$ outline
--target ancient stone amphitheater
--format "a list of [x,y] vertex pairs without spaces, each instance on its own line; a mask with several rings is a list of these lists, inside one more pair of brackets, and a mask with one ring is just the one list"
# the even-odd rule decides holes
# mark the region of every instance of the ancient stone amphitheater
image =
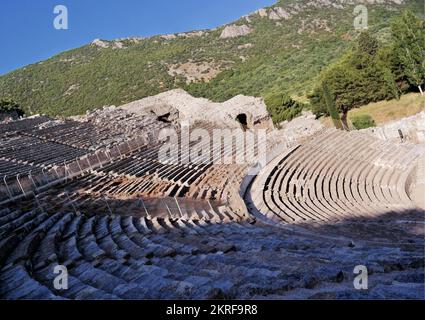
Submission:
[[[183,164],[158,162],[158,132],[165,128],[180,129],[179,124],[153,115],[138,115],[118,108],[76,119],[59,120],[41,116],[24,119],[0,125],[0,299],[293,299],[316,298],[345,299],[368,298],[424,298],[424,209],[422,199],[425,184],[424,144],[384,140],[368,132],[324,129],[287,141],[274,130],[269,130],[267,165],[255,175],[249,174],[252,164]],[[354,268],[363,264],[368,270],[368,290],[358,290],[353,287]],[[57,265],[65,266],[68,272],[68,289],[56,288],[54,282]],[[198,120],[192,127],[211,131],[218,125]],[[179,159],[189,156],[181,153]]]

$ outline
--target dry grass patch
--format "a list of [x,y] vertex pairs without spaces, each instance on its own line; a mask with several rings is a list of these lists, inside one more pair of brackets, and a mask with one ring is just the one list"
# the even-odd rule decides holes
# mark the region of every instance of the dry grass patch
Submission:
[[[366,105],[357,109],[351,110],[348,115],[351,120],[354,116],[369,115],[373,118],[378,126],[393,121],[414,115],[425,110],[425,97],[421,97],[420,93],[410,93],[403,96],[398,100],[397,99],[386,101],[382,101]],[[321,119],[321,122],[327,127],[333,127],[332,121],[329,116]]]

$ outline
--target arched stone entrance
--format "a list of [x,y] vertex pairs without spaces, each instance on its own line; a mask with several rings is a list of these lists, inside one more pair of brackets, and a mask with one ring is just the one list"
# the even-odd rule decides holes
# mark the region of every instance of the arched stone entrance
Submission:
[[246,114],[244,113],[242,113],[237,115],[235,120],[240,123],[241,126],[244,131],[248,129],[248,118]]

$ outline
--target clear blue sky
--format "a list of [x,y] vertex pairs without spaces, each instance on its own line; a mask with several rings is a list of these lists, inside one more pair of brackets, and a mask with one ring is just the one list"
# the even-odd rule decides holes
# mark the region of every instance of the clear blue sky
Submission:
[[[0,74],[6,73],[23,66],[43,60],[63,51],[84,45],[96,38],[111,40],[112,39],[133,36],[147,36],[187,31],[198,29],[213,28],[232,21],[259,8],[274,4],[276,0],[123,0],[0,0]],[[52,9],[57,5],[64,5],[68,8],[69,20],[69,30],[57,30],[52,27],[55,16]]]

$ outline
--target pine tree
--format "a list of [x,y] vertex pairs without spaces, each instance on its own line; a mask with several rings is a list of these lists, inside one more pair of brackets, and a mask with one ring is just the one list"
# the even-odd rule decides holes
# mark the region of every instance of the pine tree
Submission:
[[417,87],[423,96],[423,91],[422,86],[425,80],[425,22],[419,18],[412,12],[409,10],[405,10],[398,18],[394,19],[391,26],[394,45],[394,52],[397,61],[410,84]]
[[[320,74],[318,84],[315,88],[310,100],[313,112],[318,116],[330,114],[329,105],[330,98],[325,95],[331,95],[331,99],[341,116],[343,125],[347,127],[347,115],[350,110],[361,106],[371,102],[394,98],[398,98],[398,92],[393,74],[389,68],[379,58],[379,46],[378,41],[367,32],[362,32],[357,41],[357,46]],[[329,92],[324,92],[327,85],[329,88]],[[326,86],[322,86],[325,82]]]

